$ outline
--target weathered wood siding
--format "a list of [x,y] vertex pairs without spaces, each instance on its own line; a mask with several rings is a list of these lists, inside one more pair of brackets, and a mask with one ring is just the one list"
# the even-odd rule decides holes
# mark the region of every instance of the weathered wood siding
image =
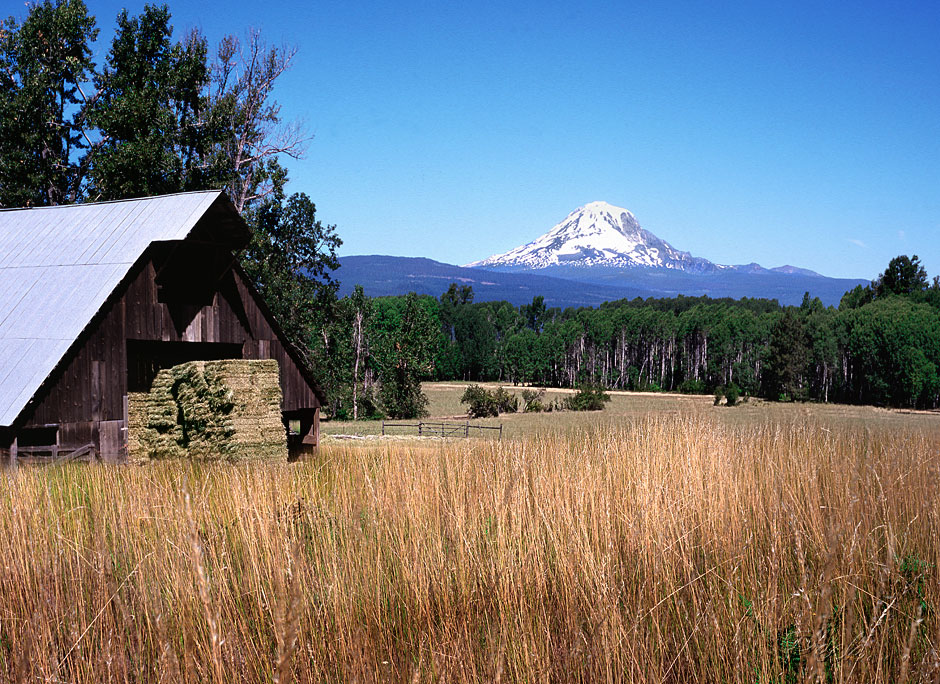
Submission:
[[241,345],[243,359],[274,359],[278,361],[283,395],[282,411],[319,407],[320,403],[309,381],[279,338],[252,292],[235,269],[229,268],[222,274],[206,297],[206,303],[162,302],[156,280],[157,270],[151,249],[135,267],[67,356],[63,367],[58,368],[35,397],[23,426],[70,424],[59,441],[71,443],[89,439],[100,444],[98,422],[124,420],[124,398],[128,390],[128,340],[175,342],[223,343]]

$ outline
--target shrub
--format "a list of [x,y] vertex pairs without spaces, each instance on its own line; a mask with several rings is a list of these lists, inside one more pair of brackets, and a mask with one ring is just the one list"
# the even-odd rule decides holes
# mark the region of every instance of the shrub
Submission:
[[716,389],[715,396],[714,405],[718,406],[724,398],[726,402],[726,406],[732,407],[747,401],[747,396],[742,397],[740,388],[736,384],[732,383]]
[[428,399],[421,389],[420,381],[414,378],[403,376],[394,382],[383,382],[380,389],[380,395],[382,408],[387,416],[394,419],[411,419],[423,417],[428,415],[427,409]]
[[495,417],[502,413],[515,413],[518,409],[518,400],[515,395],[500,387],[493,391],[489,391],[478,385],[469,385],[461,398],[461,403],[469,404],[468,413],[470,417],[478,418],[487,417]]
[[484,388],[477,385],[470,385],[466,389],[461,398],[461,404],[469,404],[468,411],[469,416],[474,418],[491,417],[498,416],[499,411],[493,396]]
[[499,387],[490,394],[497,408],[498,413],[515,413],[518,409],[518,400],[516,396],[508,391],[503,387]]
[[574,411],[591,411],[602,410],[606,402],[610,402],[610,395],[602,388],[598,386],[588,385],[582,385],[576,393],[564,400],[564,408]]
[[534,413],[547,411],[551,411],[551,404],[544,404],[545,389],[537,390],[524,389],[521,394],[522,398],[522,411],[526,413]]
[[725,387],[724,392],[727,406],[731,407],[737,405],[740,394],[740,390],[733,382]]

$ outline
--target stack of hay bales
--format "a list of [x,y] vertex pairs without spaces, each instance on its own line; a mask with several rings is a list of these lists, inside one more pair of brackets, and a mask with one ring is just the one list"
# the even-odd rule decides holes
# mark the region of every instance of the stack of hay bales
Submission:
[[229,441],[232,459],[240,460],[259,458],[266,459],[286,459],[288,454],[285,428],[281,416],[281,394],[278,366],[276,360],[226,360],[206,363],[206,377],[231,391],[233,406],[228,418],[232,431]]
[[287,459],[286,437],[280,414],[281,395],[277,362],[272,360],[191,361],[162,370],[157,374],[150,392],[129,395],[129,429],[128,446],[131,457],[144,455],[149,458],[185,458],[208,460]]
[[150,411],[150,392],[134,392],[128,394],[128,442],[127,446],[129,462],[140,462],[148,459],[148,447],[145,443]]

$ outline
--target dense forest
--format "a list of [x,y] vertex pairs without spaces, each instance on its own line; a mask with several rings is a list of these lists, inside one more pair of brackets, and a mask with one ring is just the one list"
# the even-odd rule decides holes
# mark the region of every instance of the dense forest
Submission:
[[[940,402],[940,278],[930,283],[917,257],[896,257],[872,284],[846,293],[837,309],[806,296],[799,307],[781,307],[775,300],[686,297],[608,302],[597,309],[548,309],[540,296],[520,308],[505,302],[474,302],[472,288],[454,284],[439,298],[413,296],[368,299],[361,293],[337,301],[334,320],[322,330],[322,341],[329,349],[328,386],[333,388],[334,413],[352,416],[355,396],[356,415],[374,413],[384,406],[396,414],[401,406],[388,406],[382,398],[383,380],[401,369],[399,355],[412,348],[410,369],[424,379],[454,379],[570,387],[588,383],[616,389],[707,393],[733,385],[745,394],[781,401],[815,401],[861,403],[901,407],[936,408]],[[423,337],[416,339],[414,321],[420,319]]]

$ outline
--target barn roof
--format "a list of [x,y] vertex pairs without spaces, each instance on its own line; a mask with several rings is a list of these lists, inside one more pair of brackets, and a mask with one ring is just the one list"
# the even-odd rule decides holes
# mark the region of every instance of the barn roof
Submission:
[[119,201],[0,211],[0,426],[11,425],[45,380],[131,268],[153,241],[185,240],[202,217],[210,212],[245,227],[233,206],[222,191],[205,191]]

